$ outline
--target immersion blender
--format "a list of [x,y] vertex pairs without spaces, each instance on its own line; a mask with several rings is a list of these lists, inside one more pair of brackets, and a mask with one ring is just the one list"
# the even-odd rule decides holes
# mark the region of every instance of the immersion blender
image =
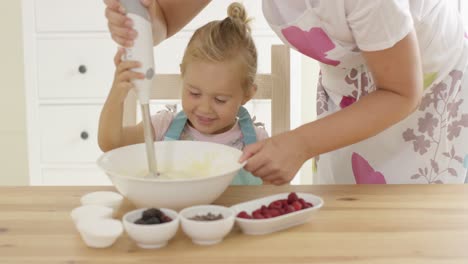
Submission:
[[127,49],[123,60],[132,60],[141,62],[141,68],[132,69],[135,71],[145,74],[145,79],[137,79],[133,81],[135,86],[138,99],[140,103],[143,123],[144,127],[144,136],[150,177],[159,175],[157,170],[155,150],[154,151],[153,131],[151,123],[149,107],[150,91],[152,86],[154,74],[153,40],[151,20],[147,9],[141,4],[139,0],[119,0],[125,9],[128,17],[132,19],[134,25],[133,27],[137,34],[133,47]]

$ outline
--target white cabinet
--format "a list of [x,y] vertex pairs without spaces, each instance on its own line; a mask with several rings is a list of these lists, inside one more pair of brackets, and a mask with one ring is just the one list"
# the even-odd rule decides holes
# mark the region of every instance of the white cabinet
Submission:
[[[98,120],[101,109],[111,85],[114,72],[113,58],[118,46],[111,40],[104,14],[103,0],[22,0],[24,41],[25,73],[30,181],[31,185],[91,185],[110,184],[109,180],[96,166],[95,162],[101,153],[97,143]],[[213,1],[205,10],[179,33],[156,48],[155,53],[156,73],[177,73],[186,44],[195,29],[210,20],[224,18],[229,1]],[[259,73],[270,72],[270,46],[281,42],[268,27],[261,13],[261,1],[245,1],[248,13],[255,18],[252,27],[259,54]],[[264,106],[264,102],[253,103],[248,106],[269,126],[269,108]],[[164,102],[155,102],[153,108],[163,107]]]
[[84,185],[111,184],[106,176],[96,167],[95,162],[101,153],[97,143],[98,117],[112,80],[114,67],[113,58],[116,48],[107,31],[107,23],[104,15],[104,5],[102,1],[90,0],[23,0],[23,35],[25,58],[25,72],[28,142],[28,151],[30,183],[34,185]]

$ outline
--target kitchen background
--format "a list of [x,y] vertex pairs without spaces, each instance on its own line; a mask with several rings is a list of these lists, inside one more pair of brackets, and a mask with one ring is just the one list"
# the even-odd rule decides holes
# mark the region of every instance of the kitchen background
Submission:
[[[113,73],[112,57],[115,51],[115,45],[110,41],[106,29],[103,0],[26,0],[18,1],[0,0],[0,10],[4,10],[0,20],[0,30],[2,37],[1,49],[3,53],[3,61],[0,66],[1,93],[0,114],[0,163],[2,170],[0,177],[0,185],[59,184],[108,184],[107,180],[95,166],[93,161],[99,155],[95,137],[98,115],[111,81]],[[296,110],[299,105],[302,111],[291,111],[291,128],[315,118],[315,86],[318,70],[315,62],[292,51],[291,56],[291,104]],[[224,17],[228,1],[214,0],[202,14],[171,40],[156,49],[156,72],[164,73],[175,72],[187,40],[194,28],[211,19]],[[273,44],[280,43],[267,26],[260,9],[260,1],[246,0],[244,2],[250,15],[254,17],[253,33],[260,51],[259,73],[269,72],[269,47]],[[81,74],[64,71],[63,77],[57,69],[70,66],[78,70],[81,62],[87,56],[92,58],[99,67],[99,76],[94,77],[101,90],[93,91],[86,87],[73,87],[73,76]],[[302,184],[311,183],[311,165],[308,161],[294,180],[293,184]],[[468,24],[468,0],[446,0],[455,8],[460,8],[466,27]],[[250,106],[259,117],[268,117],[268,105],[263,102],[255,102]],[[166,102],[156,102],[154,108],[163,107]],[[64,63],[58,68],[49,63]],[[90,137],[83,140],[83,132]],[[69,146],[61,142],[69,142]]]

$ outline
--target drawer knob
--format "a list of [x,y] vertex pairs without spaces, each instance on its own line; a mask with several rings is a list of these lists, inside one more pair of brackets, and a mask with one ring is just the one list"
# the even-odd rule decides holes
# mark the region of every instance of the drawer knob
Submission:
[[81,139],[86,140],[87,140],[89,136],[88,132],[84,131],[80,134]]
[[80,65],[78,69],[81,74],[85,74],[87,71],[87,69],[85,65]]

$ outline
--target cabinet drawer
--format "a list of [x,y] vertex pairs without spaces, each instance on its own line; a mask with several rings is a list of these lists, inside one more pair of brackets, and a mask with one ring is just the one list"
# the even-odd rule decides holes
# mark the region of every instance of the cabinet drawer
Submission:
[[50,163],[94,163],[102,153],[97,142],[98,123],[100,112],[103,106],[97,105],[69,105],[67,106],[40,106],[39,111],[40,117],[40,122],[41,158],[41,162]]
[[37,32],[61,32],[98,31],[108,32],[107,21],[104,14],[105,6],[102,0],[35,0],[36,28]]
[[42,184],[45,185],[112,185],[111,181],[108,178],[103,171],[96,167],[97,168],[52,168],[42,169]]
[[38,76],[38,91],[40,99],[53,98],[106,98],[112,82],[115,68],[113,61],[114,56],[117,51],[117,47],[109,38],[95,38],[91,39],[83,38],[74,38],[72,39],[44,39],[38,40],[38,64],[37,68]]

